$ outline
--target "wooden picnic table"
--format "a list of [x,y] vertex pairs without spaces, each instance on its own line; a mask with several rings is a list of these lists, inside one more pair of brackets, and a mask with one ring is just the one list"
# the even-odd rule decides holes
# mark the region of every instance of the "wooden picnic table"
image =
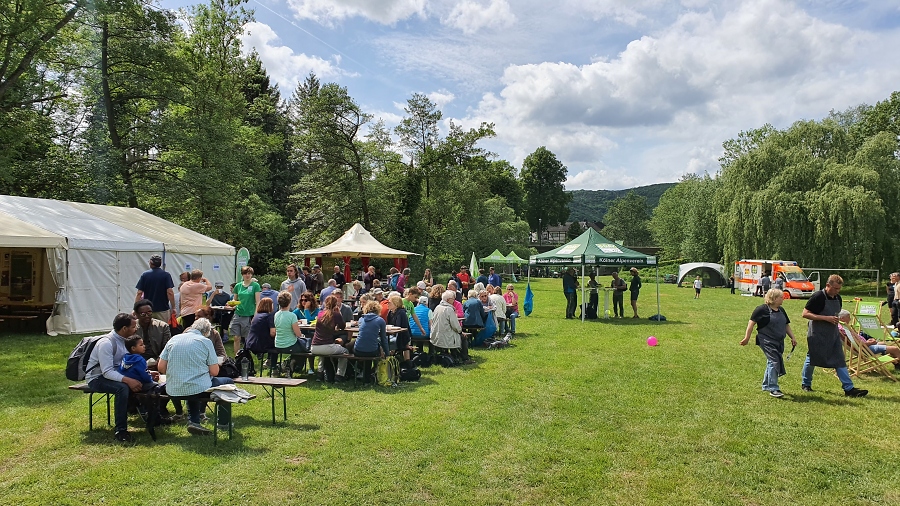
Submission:
[[273,425],[276,425],[276,416],[275,409],[276,393],[281,395],[283,403],[283,412],[284,420],[287,421],[286,397],[286,387],[296,387],[306,382],[306,379],[280,378],[270,377],[252,376],[245,380],[240,377],[234,379],[235,384],[256,385],[262,386],[266,393],[271,396],[272,418]]

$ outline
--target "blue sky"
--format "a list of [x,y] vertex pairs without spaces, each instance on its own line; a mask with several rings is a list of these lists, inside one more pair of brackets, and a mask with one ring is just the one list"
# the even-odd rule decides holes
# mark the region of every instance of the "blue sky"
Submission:
[[[482,145],[520,168],[523,158],[543,144],[568,167],[567,189],[615,189],[676,180],[685,173],[716,173],[722,142],[768,122],[781,129],[800,119],[822,119],[829,111],[883,100],[900,88],[900,5],[897,1],[658,0],[248,0],[257,21],[248,25],[243,40],[246,51],[255,48],[286,97],[311,70],[325,82],[339,82],[364,109],[393,126],[402,118],[405,101],[415,92],[429,95],[448,119],[472,128],[482,121],[493,122],[498,136]],[[194,3],[186,0],[161,0],[162,7],[173,8]]]

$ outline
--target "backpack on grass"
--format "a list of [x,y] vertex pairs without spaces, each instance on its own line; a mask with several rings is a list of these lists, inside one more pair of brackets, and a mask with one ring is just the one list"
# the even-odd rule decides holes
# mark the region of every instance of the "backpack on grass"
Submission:
[[398,385],[400,369],[398,358],[391,356],[379,361],[376,370],[377,385],[388,387]]
[[[67,361],[66,368],[66,378],[72,381],[84,381],[87,372],[86,368],[92,352],[94,348],[101,339],[108,337],[105,333],[104,335],[85,337],[76,346],[71,353]],[[99,362],[96,366],[95,367],[99,366]]]

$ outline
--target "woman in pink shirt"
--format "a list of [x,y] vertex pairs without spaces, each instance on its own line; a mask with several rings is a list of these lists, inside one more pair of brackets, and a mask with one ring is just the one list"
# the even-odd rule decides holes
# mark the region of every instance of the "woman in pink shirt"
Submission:
[[180,295],[180,303],[179,314],[182,315],[182,324],[183,328],[187,328],[194,323],[195,314],[202,306],[202,294],[213,290],[212,284],[203,276],[203,272],[197,268],[191,272],[190,280],[182,284],[179,289]]
[[515,319],[519,316],[518,309],[518,295],[514,290],[514,286],[511,284],[507,284],[507,291],[503,296],[506,302],[507,306],[506,312],[509,330],[510,333],[514,335],[516,331],[515,328]]

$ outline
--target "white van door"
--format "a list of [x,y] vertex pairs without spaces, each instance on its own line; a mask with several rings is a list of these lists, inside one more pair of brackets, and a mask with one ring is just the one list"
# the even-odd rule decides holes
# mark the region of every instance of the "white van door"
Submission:
[[821,282],[820,281],[820,275],[818,271],[814,271],[810,273],[808,277],[809,281],[813,284],[815,292],[821,289],[820,286]]

